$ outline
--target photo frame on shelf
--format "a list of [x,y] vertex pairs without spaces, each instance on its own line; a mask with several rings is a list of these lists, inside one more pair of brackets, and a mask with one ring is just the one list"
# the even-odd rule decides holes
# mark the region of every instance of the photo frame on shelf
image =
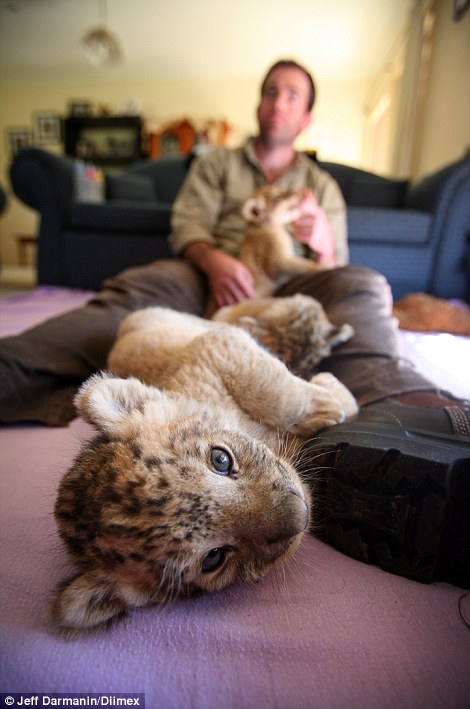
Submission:
[[62,123],[60,115],[58,113],[50,111],[41,111],[35,113],[33,118],[34,126],[34,138],[37,143],[54,143],[61,142],[62,136]]
[[12,127],[6,129],[6,137],[7,151],[11,158],[15,156],[21,151],[31,146],[32,142],[31,130],[27,127]]
[[470,8],[470,0],[454,0],[453,19],[455,22],[459,22],[465,14]]
[[70,117],[90,117],[92,114],[92,106],[90,102],[85,100],[71,100],[68,104],[68,109]]

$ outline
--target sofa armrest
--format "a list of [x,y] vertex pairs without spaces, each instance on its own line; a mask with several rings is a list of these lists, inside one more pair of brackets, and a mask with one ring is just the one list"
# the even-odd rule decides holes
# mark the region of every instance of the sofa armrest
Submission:
[[10,169],[11,184],[15,195],[31,208],[41,213],[50,209],[62,212],[73,197],[73,160],[65,157],[55,155],[49,152],[35,148],[30,148],[19,153],[15,158]]
[[414,209],[426,210],[433,213],[433,228],[432,232],[433,254],[429,286],[429,292],[444,298],[470,298],[470,274],[469,270],[470,250],[470,158],[464,158],[425,178],[410,190],[408,197],[408,205]]
[[458,162],[451,164],[435,173],[426,177],[418,183],[409,189],[405,205],[406,209],[422,210],[436,214],[442,209],[446,209],[453,198],[454,193],[465,187],[467,190],[470,186],[470,159],[466,158]]

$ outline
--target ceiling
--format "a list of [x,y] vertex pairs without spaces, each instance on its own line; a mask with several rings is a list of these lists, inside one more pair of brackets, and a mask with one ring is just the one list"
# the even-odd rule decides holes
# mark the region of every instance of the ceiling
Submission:
[[[293,57],[307,64],[322,79],[372,78],[382,65],[397,36],[405,24],[413,0],[107,0],[95,0],[0,0],[0,75],[3,81],[43,81],[67,79],[124,79],[151,76],[182,77],[259,77],[270,63],[281,56]],[[121,40],[125,60],[117,67],[97,68],[90,64],[79,48],[80,37],[99,24],[104,12],[107,27]]]

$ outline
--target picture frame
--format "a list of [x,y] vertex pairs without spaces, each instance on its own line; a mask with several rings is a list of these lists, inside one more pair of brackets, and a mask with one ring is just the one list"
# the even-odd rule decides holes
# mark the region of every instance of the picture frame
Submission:
[[470,6],[470,0],[454,0],[453,18],[455,22],[459,22],[468,10]]
[[92,107],[90,102],[86,100],[71,100],[68,105],[69,115],[72,117],[90,117],[92,114]]
[[62,136],[62,123],[60,115],[58,113],[50,111],[41,111],[35,113],[33,118],[34,124],[34,135],[36,143],[56,143],[61,142]]
[[30,147],[32,143],[31,131],[29,127],[12,127],[6,129],[6,140],[8,152],[11,158],[15,157],[20,152],[25,149]]

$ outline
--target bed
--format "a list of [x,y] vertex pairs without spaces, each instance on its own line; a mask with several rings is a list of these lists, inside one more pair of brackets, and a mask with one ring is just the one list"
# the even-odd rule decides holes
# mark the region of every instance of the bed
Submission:
[[[71,568],[57,537],[52,512],[58,481],[85,439],[93,433],[89,425],[77,418],[66,428],[49,428],[33,425],[8,426],[0,429],[1,505],[1,610],[0,691],[12,696],[14,701],[46,693],[50,707],[58,694],[90,702],[93,694],[102,705],[117,706],[117,698],[134,699],[149,709],[193,709],[334,708],[354,707],[464,709],[470,703],[470,592],[445,583],[419,584],[349,558],[308,534],[294,562],[283,571],[274,572],[257,585],[237,585],[212,595],[166,607],[151,607],[134,612],[110,628],[67,641],[51,634],[45,605],[49,593]],[[405,354],[438,383],[455,394],[470,398],[470,379],[467,374],[470,357],[470,338],[401,332]],[[53,287],[40,287],[29,293],[1,298],[1,335],[12,334],[52,315],[83,304],[92,293]]]

